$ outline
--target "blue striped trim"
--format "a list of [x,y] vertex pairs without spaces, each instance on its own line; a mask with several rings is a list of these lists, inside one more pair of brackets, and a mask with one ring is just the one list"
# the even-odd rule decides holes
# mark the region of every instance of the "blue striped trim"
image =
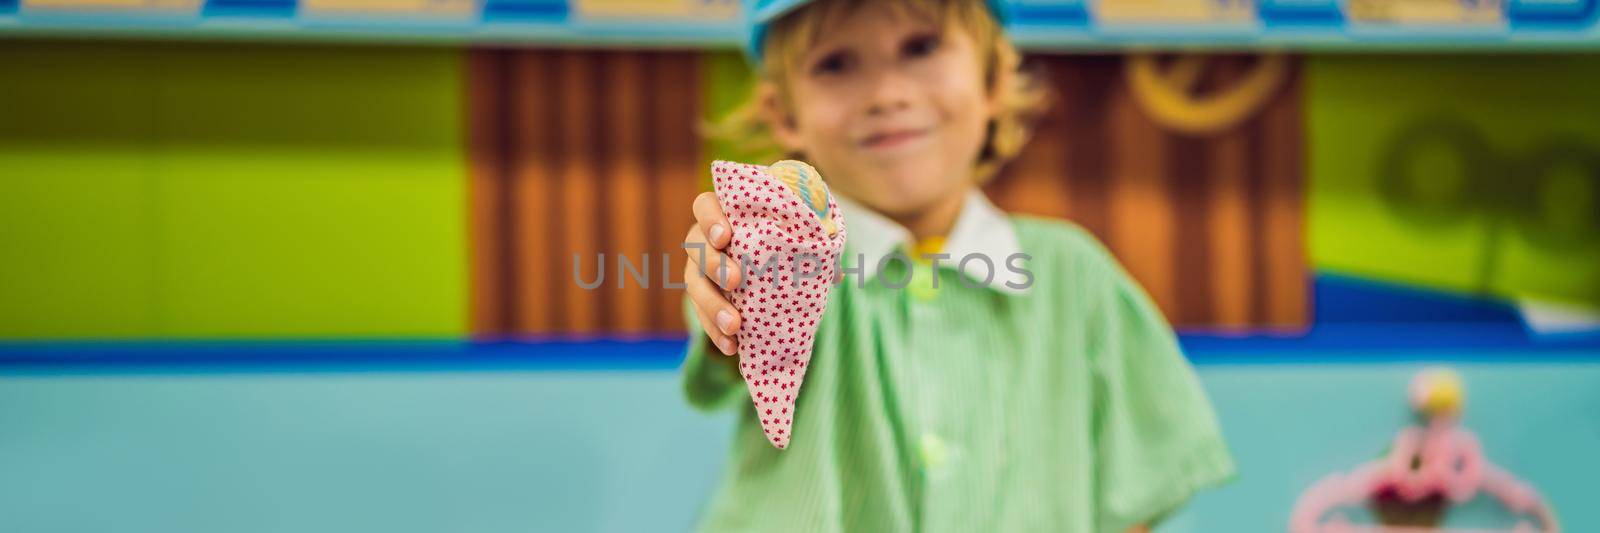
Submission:
[[567,2],[559,0],[487,0],[482,9],[482,18],[486,21],[502,21],[535,20],[544,22],[565,20],[569,16],[570,8]]
[[1514,306],[1501,299],[1327,271],[1318,271],[1313,286],[1313,316],[1318,324],[1343,323],[1494,323],[1521,324],[1520,314]]
[[1008,18],[1013,26],[1077,26],[1088,25],[1090,21],[1086,5],[1082,3],[1052,5],[1012,4],[1007,7]]
[[[681,364],[686,340],[683,336],[636,339],[537,339],[491,342],[438,339],[415,340],[101,341],[17,341],[0,343],[0,375],[106,373],[221,373],[455,371],[656,371],[676,369]],[[1184,350],[1194,364],[1316,364],[1440,362],[1600,362],[1600,337],[1591,336],[1552,341],[1531,340],[1518,329],[1491,324],[1318,326],[1305,335],[1287,336],[1188,333],[1178,336]]]
[[686,343],[682,337],[632,340],[611,339],[484,342],[440,339],[412,340],[333,340],[95,341],[65,342],[33,341],[0,343],[0,374],[104,373],[236,373],[281,372],[575,370],[579,371],[668,370],[679,367]]
[[297,0],[209,0],[204,4],[202,13],[206,16],[218,16],[222,17],[235,16],[270,17],[292,17],[297,11]]
[[1581,0],[1578,4],[1564,9],[1558,6],[1537,5],[1531,6],[1523,2],[1514,3],[1508,7],[1508,17],[1514,29],[1579,28],[1588,27],[1597,20],[1595,16],[1600,6],[1600,0]]
[[1285,3],[1268,1],[1257,5],[1258,17],[1269,26],[1336,26],[1344,23],[1344,17],[1336,1],[1323,4]]

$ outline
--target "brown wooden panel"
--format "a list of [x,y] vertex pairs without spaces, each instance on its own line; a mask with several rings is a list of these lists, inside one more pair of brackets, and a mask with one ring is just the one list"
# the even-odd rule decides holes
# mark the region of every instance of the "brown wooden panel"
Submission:
[[[650,334],[681,330],[680,291],[663,288],[667,277],[681,282],[679,243],[692,217],[689,208],[704,161],[694,127],[700,118],[698,60],[694,53],[566,50],[477,50],[470,53],[468,74],[473,282],[472,326],[478,337],[557,334]],[[584,290],[574,272],[574,256],[581,260],[583,281],[594,281],[603,253],[605,282],[599,287]],[[631,267],[625,277],[618,262],[626,255]],[[642,273],[650,287],[641,285],[634,272]]]
[[[1066,121],[1063,127],[1068,131],[1064,147],[1053,147],[1069,153],[1068,166],[1058,170],[1054,178],[1068,182],[1072,193],[1067,217],[1103,238],[1110,233],[1110,196],[1112,177],[1110,140],[1105,133],[1109,119],[1107,101],[1116,87],[1111,81],[1120,74],[1120,59],[1115,56],[1087,56],[1074,59],[1071,69],[1058,64],[1051,65],[1060,108],[1064,110]],[[1049,145],[1029,149],[1053,149]]]
[[[607,307],[611,319],[606,322],[607,330],[625,333],[641,333],[650,330],[652,309],[646,287],[651,281],[650,266],[660,258],[651,259],[653,248],[652,222],[644,215],[651,201],[644,149],[645,124],[639,121],[645,110],[645,103],[639,93],[646,84],[642,59],[638,53],[619,53],[606,58],[602,89],[605,95],[602,115],[608,137],[603,140],[601,152],[608,177],[602,208],[615,214],[607,220],[606,252],[617,259],[612,275],[602,293],[608,296]],[[623,269],[623,259],[642,271],[640,279]]]
[[469,326],[474,333],[507,331],[512,323],[509,316],[510,306],[503,295],[511,290],[507,280],[509,259],[504,217],[507,211],[502,203],[508,196],[509,148],[503,117],[507,114],[506,78],[510,65],[510,56],[497,50],[468,55],[466,69],[466,88],[468,111],[469,206],[468,213],[470,270],[472,278],[469,306]]
[[[584,289],[578,281],[605,277],[602,268],[612,265],[601,260],[600,226],[618,213],[598,209],[603,176],[598,150],[602,133],[597,120],[597,89],[600,52],[564,51],[559,54],[557,75],[553,82],[559,89],[557,121],[550,125],[562,135],[564,152],[558,174],[559,186],[558,204],[553,209],[561,214],[560,220],[552,229],[560,236],[560,253],[548,268],[557,273],[558,315],[563,333],[590,334],[600,331],[603,318],[604,288]],[[588,266],[580,272],[574,267],[575,258]]]
[[[656,218],[651,221],[656,229],[658,250],[671,256],[667,271],[674,282],[682,283],[682,265],[686,258],[680,247],[687,230],[694,221],[689,207],[710,172],[697,129],[701,121],[701,72],[698,57],[690,54],[665,54],[658,57],[651,70],[654,90],[650,91],[654,120],[656,195]],[[664,289],[653,291],[657,308],[655,326],[658,331],[680,331],[685,323],[682,311],[683,289]]]
[[1304,238],[1304,196],[1305,170],[1303,160],[1305,137],[1303,126],[1303,82],[1297,66],[1282,97],[1271,104],[1261,119],[1262,142],[1260,152],[1263,163],[1261,200],[1256,204],[1263,212],[1260,225],[1263,231],[1262,246],[1265,307],[1261,322],[1266,325],[1283,328],[1304,328],[1310,321],[1309,265]]
[[1175,232],[1177,220],[1172,191],[1174,184],[1168,174],[1168,167],[1173,161],[1170,136],[1143,116],[1119,77],[1113,83],[1116,88],[1107,98],[1108,123],[1106,132],[1111,156],[1109,174],[1113,177],[1109,193],[1109,235],[1105,236],[1111,249],[1154,300],[1170,316],[1178,309],[1175,265],[1176,257]]
[[508,111],[514,122],[506,129],[514,141],[513,165],[516,170],[512,177],[510,215],[507,229],[514,235],[508,242],[515,248],[510,251],[515,291],[507,293],[515,310],[512,333],[545,333],[557,331],[556,311],[551,303],[556,297],[558,274],[567,270],[550,270],[551,258],[557,256],[558,237],[553,230],[553,223],[560,213],[556,210],[563,137],[554,127],[560,94],[553,88],[557,75],[556,54],[547,52],[515,54],[509,90],[513,103]]
[[[1206,218],[1203,222],[1208,232],[1204,241],[1208,251],[1210,280],[1205,286],[1207,308],[1204,313],[1187,318],[1196,321],[1208,321],[1215,326],[1232,329],[1254,324],[1253,293],[1257,290],[1252,229],[1250,178],[1250,130],[1258,126],[1252,122],[1219,134],[1209,141],[1207,176]],[[1223,85],[1229,84],[1240,77],[1239,61],[1229,61],[1219,67]]]

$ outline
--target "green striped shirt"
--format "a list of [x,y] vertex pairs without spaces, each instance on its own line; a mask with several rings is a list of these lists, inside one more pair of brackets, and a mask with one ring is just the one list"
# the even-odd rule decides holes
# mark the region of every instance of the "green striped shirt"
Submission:
[[[689,402],[702,410],[736,406],[740,413],[724,478],[701,515],[702,531],[898,532],[903,531],[1020,531],[1115,532],[1168,515],[1199,490],[1230,478],[1235,470],[1207,399],[1160,312],[1100,243],[1080,227],[1063,221],[1004,216],[1034,282],[1025,292],[969,285],[951,259],[935,269],[896,261],[861,284],[853,275],[834,287],[817,333],[813,356],[798,398],[791,444],[781,451],[765,440],[733,359],[713,350],[696,324],[682,373]],[[847,267],[857,267],[856,224],[874,214],[846,209],[852,235],[843,260]],[[960,218],[969,219],[976,208],[968,201]],[[890,287],[909,277],[912,285],[903,289]],[[1004,270],[1004,258],[994,258],[997,269]]]

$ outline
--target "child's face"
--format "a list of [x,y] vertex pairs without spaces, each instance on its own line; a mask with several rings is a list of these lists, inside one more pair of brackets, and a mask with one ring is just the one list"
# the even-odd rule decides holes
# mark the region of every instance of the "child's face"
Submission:
[[803,152],[838,191],[892,217],[909,217],[940,205],[974,185],[973,166],[979,154],[993,110],[984,85],[974,39],[962,31],[944,31],[934,20],[898,13],[880,3],[869,3],[825,23],[823,36],[803,56],[790,78],[791,109],[774,126],[777,140],[792,152]]

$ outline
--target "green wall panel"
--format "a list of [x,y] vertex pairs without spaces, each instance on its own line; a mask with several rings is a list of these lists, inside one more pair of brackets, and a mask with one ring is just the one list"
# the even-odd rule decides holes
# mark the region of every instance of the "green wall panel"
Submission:
[[272,46],[14,42],[0,48],[0,287],[0,338],[126,337],[423,336],[458,335],[465,331],[466,249],[461,52],[445,49],[276,47]]
[[[1600,55],[1384,56],[1331,55],[1307,57],[1307,116],[1310,187],[1309,237],[1313,262],[1319,268],[1467,292],[1600,304],[1600,207],[1596,203],[1600,178],[1600,98]],[[1566,149],[1579,157],[1551,156]],[[1588,168],[1577,161],[1590,157]]]
[[[756,75],[742,53],[726,51],[704,53],[703,85],[705,89],[702,99],[707,124],[719,125],[735,110],[749,99],[756,82]],[[769,164],[782,158],[783,154],[774,146],[760,139],[729,139],[721,135],[709,135],[704,142],[705,152],[711,160],[719,159],[761,164]],[[703,190],[711,190],[710,176],[708,172],[702,179]]]

